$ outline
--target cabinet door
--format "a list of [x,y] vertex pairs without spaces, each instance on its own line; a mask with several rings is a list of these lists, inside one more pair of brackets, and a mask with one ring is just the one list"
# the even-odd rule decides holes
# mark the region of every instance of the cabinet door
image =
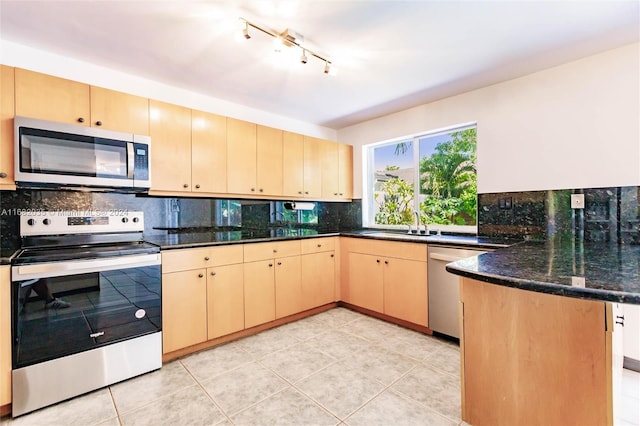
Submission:
[[167,353],[202,342],[207,341],[207,284],[205,276],[206,269],[200,269],[166,274],[162,276],[163,353]]
[[151,168],[152,190],[176,192],[191,192],[191,110],[183,107],[152,100],[150,100],[150,125],[151,147]]
[[304,136],[304,149],[303,153],[304,157],[304,197],[311,198],[319,198],[322,194],[322,159],[321,155],[322,143],[320,139]]
[[275,269],[275,302],[276,318],[281,318],[303,311],[301,277],[301,261],[300,256],[295,256],[275,259],[276,264]]
[[11,403],[11,379],[12,359],[11,350],[12,346],[11,333],[11,324],[10,273],[10,266],[2,266],[0,269],[0,306],[3,306],[0,310],[0,406]]
[[345,144],[338,144],[338,183],[339,197],[345,199],[353,199],[353,146]]
[[30,71],[16,67],[15,72],[15,115],[86,126],[90,126],[90,85]]
[[91,113],[91,126],[103,128],[111,130],[144,135],[149,135],[149,99],[98,87],[91,86],[90,91]]
[[340,198],[339,194],[338,163],[338,145],[336,142],[325,140],[320,141],[321,146],[322,172],[322,198]]
[[393,258],[384,258],[384,314],[427,327],[428,311],[427,274],[427,263],[423,261],[417,261]]
[[310,254],[301,256],[301,275],[302,291],[303,309],[305,310],[331,303],[335,301],[335,256],[333,251]]
[[265,126],[257,126],[257,190],[260,195],[282,195],[283,183],[283,131]]
[[231,118],[227,118],[227,182],[228,192],[242,194],[256,194],[257,168],[257,145],[256,141],[257,133],[257,128],[256,124]]
[[244,300],[243,277],[243,264],[234,264],[207,269],[207,301],[208,339],[212,339],[245,329],[244,328]]
[[346,288],[345,300],[349,303],[381,313],[383,312],[383,259],[379,256],[357,253],[348,253],[349,271],[348,284]]
[[274,260],[267,260],[263,261],[244,263],[244,300],[245,328],[248,328],[271,321],[275,319],[275,289],[274,282],[275,278],[274,269]]
[[14,107],[14,68],[3,65],[0,68],[0,190],[5,189],[15,189],[14,172],[14,131],[13,127]]
[[227,191],[227,121],[226,117],[194,110],[192,110],[192,134],[191,145],[192,183],[194,192],[223,193]]
[[299,197],[303,196],[304,190],[304,138],[302,135],[285,131],[283,134],[283,196]]

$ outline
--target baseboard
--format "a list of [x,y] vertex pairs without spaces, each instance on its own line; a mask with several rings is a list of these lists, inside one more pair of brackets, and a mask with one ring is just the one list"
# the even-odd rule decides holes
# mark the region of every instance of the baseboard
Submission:
[[635,359],[631,358],[625,356],[624,359],[623,364],[623,368],[624,368],[635,371],[640,372],[640,360]]

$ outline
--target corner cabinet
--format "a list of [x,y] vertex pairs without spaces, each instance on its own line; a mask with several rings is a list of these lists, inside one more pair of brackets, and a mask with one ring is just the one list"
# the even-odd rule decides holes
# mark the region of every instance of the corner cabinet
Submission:
[[0,407],[11,403],[11,393],[12,381],[11,377],[12,363],[11,319],[11,309],[10,266],[0,266],[0,305],[2,308],[0,311]]
[[14,68],[2,65],[0,67],[0,190],[15,190],[14,159],[14,83]]
[[345,302],[415,324],[428,327],[427,244],[383,241],[367,239],[343,238],[341,250],[343,258],[342,265],[342,298]]

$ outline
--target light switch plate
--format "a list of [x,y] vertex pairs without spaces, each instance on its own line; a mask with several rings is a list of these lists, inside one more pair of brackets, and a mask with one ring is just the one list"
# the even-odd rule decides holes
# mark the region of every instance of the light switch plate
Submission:
[[571,194],[571,208],[574,209],[582,209],[585,207],[584,198],[584,194]]
[[572,286],[575,287],[580,287],[584,288],[586,283],[585,278],[586,277],[576,276],[572,276]]

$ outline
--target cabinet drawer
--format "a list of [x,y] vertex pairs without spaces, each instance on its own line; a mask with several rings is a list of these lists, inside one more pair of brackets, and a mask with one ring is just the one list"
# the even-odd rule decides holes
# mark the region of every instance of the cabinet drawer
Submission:
[[214,265],[211,258],[211,249],[207,247],[208,248],[171,250],[162,253],[162,272],[166,273],[204,268]]
[[333,251],[335,248],[335,237],[330,237],[328,238],[319,238],[305,239],[301,240],[301,253],[304,254],[316,253],[318,252]]
[[364,238],[346,238],[342,240],[342,245],[346,252],[353,252],[385,257],[397,258],[423,261],[427,261],[427,244],[376,240]]
[[244,262],[250,262],[275,258],[299,255],[300,253],[300,243],[299,239],[294,241],[277,241],[265,243],[247,244],[244,245]]
[[243,262],[243,246],[239,244],[234,244],[234,245],[210,247],[211,261],[211,266],[217,266],[235,264]]

